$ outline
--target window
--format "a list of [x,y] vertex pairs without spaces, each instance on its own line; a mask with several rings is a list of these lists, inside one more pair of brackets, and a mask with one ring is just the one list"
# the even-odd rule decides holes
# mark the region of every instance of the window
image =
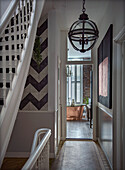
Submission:
[[73,98],[74,100],[74,101],[76,105],[78,104],[82,104],[83,102],[83,65],[68,65],[67,68],[67,105],[71,105]]

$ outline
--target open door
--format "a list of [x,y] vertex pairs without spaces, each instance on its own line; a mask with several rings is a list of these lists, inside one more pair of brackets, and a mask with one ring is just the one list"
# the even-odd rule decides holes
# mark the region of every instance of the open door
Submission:
[[90,94],[91,102],[90,115],[90,129],[92,127],[93,123],[92,124],[93,114],[93,71],[90,71]]
[[58,146],[60,141],[61,135],[61,109],[62,111],[61,106],[61,96],[60,98],[61,91],[60,93],[61,87],[60,88],[61,84],[60,82],[61,80],[61,72],[60,71],[61,63],[59,59],[58,66],[57,79],[58,79],[57,84],[57,103],[58,107],[57,116],[57,144]]

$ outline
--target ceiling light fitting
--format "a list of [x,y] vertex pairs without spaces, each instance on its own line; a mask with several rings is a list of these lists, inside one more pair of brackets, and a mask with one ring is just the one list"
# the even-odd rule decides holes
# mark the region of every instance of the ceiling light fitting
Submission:
[[86,10],[84,6],[85,4],[85,0],[83,0],[83,7],[82,11],[83,13],[79,16],[79,20],[78,20],[72,24],[72,25],[69,31],[68,35],[70,42],[75,50],[79,51],[83,53],[90,50],[91,49],[92,49],[97,40],[99,36],[99,32],[98,29],[96,25],[93,21],[89,20],[88,16],[85,12]]

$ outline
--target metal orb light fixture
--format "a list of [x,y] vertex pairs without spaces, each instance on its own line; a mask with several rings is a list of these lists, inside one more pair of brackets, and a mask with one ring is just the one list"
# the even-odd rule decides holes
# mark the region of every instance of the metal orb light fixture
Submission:
[[79,20],[78,20],[72,24],[72,25],[69,31],[68,35],[70,42],[75,50],[79,51],[83,53],[90,50],[91,49],[92,49],[97,40],[99,36],[99,32],[97,27],[95,23],[93,21],[89,20],[88,16],[85,12],[86,10],[84,6],[85,2],[85,0],[83,0],[83,7],[82,11],[83,13],[79,16]]

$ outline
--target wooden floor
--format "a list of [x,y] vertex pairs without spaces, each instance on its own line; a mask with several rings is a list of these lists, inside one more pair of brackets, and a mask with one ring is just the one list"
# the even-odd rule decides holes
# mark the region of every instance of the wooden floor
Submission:
[[0,170],[21,170],[21,169],[27,160],[27,158],[5,158],[3,162],[2,166]]
[[94,129],[90,128],[90,124],[88,120],[73,120],[71,121],[67,121],[67,138],[81,138],[88,139],[92,139],[93,135],[93,130]]
[[65,142],[60,151],[56,159],[53,163],[51,167],[51,170],[110,170],[109,164],[108,163],[105,157],[103,152],[99,149],[99,145],[94,142],[89,140],[90,141],[85,140],[87,141],[65,141]]
[[[57,153],[57,155],[55,159],[50,159],[50,170],[110,170],[110,168],[105,156],[98,144],[94,142],[91,140],[74,140],[68,139],[68,140],[60,142],[59,149]],[[1,170],[21,170],[27,159],[23,158],[5,158],[2,166]]]
[[[81,121],[67,121],[67,138],[69,138],[65,141],[61,141],[60,144],[56,159],[50,159],[50,169],[53,170],[103,170],[110,170],[110,168],[104,154],[98,144],[94,142],[91,140],[83,140],[86,139],[91,139],[92,135],[93,129],[90,129],[89,122],[85,120]],[[21,158],[20,159],[16,158],[5,158],[1,170],[21,170],[27,159]]]

